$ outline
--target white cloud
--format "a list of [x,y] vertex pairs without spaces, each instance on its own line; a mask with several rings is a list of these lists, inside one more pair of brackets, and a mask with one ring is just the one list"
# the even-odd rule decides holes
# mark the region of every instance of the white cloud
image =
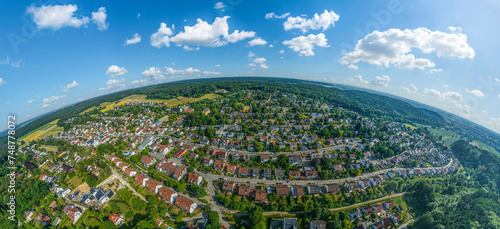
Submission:
[[265,16],[266,19],[271,19],[273,18],[282,19],[287,17],[291,14],[289,13],[285,13],[281,15],[277,15],[273,12],[269,13],[268,12]]
[[225,10],[225,5],[221,2],[217,2],[214,7],[214,9],[217,9],[222,11],[223,13]]
[[128,39],[127,38],[124,44],[125,46],[133,44],[137,44],[137,43],[141,42],[141,36],[137,33],[135,33],[132,38]]
[[253,52],[249,51],[248,56],[250,58],[254,57],[255,55]]
[[92,17],[91,19],[93,23],[97,25],[97,29],[101,31],[107,30],[109,26],[109,23],[106,22],[107,15],[106,12],[106,8],[104,7],[100,7],[97,12],[92,12]]
[[443,92],[437,91],[439,90],[425,88],[424,90],[424,94],[433,96],[443,101],[446,100],[450,100],[458,102],[463,102],[463,97],[460,93],[456,92]]
[[147,80],[143,79],[139,80],[136,80],[132,81],[131,86],[132,87],[134,87],[145,86],[149,84]]
[[265,58],[261,57],[262,58],[256,58],[251,61],[254,63],[250,63],[249,66],[255,67],[258,64],[260,68],[264,69],[268,69],[269,67],[266,63],[267,60]]
[[438,69],[433,69],[429,70],[429,74],[430,73],[432,74],[436,72],[440,72],[444,71],[440,68]]
[[485,96],[483,92],[479,90],[473,89],[475,90],[470,90],[470,92],[467,88],[466,90],[467,92],[477,97],[483,97]]
[[387,87],[390,80],[390,77],[386,75],[382,75],[384,76],[376,76],[371,82],[370,80],[370,84],[375,86],[382,87]]
[[390,77],[385,75],[381,76],[377,76],[373,79],[370,81],[364,80],[362,76],[361,75],[357,75],[351,78],[348,78],[348,82],[354,83],[354,84],[363,86],[367,87],[365,86],[371,85],[379,87],[387,87],[390,80]]
[[284,54],[284,50],[280,50],[279,52],[280,54]]
[[138,19],[142,16],[141,15],[139,12],[137,15],[137,19]]
[[249,45],[252,46],[259,45],[263,45],[267,44],[267,41],[264,40],[259,37],[260,38],[256,38],[248,42]]
[[99,88],[99,90],[115,90],[120,89],[125,87],[124,83],[125,79],[109,79],[106,84],[106,88]]
[[356,70],[359,68],[356,66],[351,64],[351,65],[348,66],[348,68]]
[[316,12],[312,18],[308,19],[299,16],[297,17],[288,17],[286,22],[285,20],[283,25],[285,30],[298,29],[305,33],[309,30],[318,30],[322,28],[324,32],[324,30],[328,29],[330,26],[334,26],[334,23],[339,20],[340,16],[333,11],[329,11],[325,10],[322,14],[318,15]]
[[203,75],[221,75],[221,72],[211,71],[203,71]]
[[161,23],[160,27],[157,32],[152,34],[150,38],[150,44],[155,47],[157,48],[161,48],[164,44],[167,47],[171,46],[170,45],[170,37],[173,33],[171,29],[167,27],[168,26],[164,23]]
[[160,29],[155,33],[151,35],[151,45],[158,48],[164,46],[169,47],[171,42],[175,43],[179,46],[188,46],[187,49],[190,49],[190,45],[196,46],[217,47],[223,46],[229,43],[233,43],[255,36],[255,32],[251,31],[240,31],[236,30],[230,34],[227,20],[230,16],[226,16],[221,18],[216,17],[213,23],[211,24],[201,19],[197,19],[197,23],[192,26],[184,26],[184,31],[179,32],[174,37],[169,37],[174,34],[171,29],[167,27],[165,23],[161,23]]
[[43,100],[43,104],[50,104],[55,102],[61,99],[66,97],[66,95],[62,95],[60,96],[52,96],[48,98],[44,98]]
[[493,79],[497,82],[500,82],[500,79],[497,78]]
[[28,104],[34,103],[36,101],[32,99],[32,100],[27,101]]
[[262,58],[257,58],[252,61],[255,63],[261,64],[266,62],[267,60],[265,58],[261,57]]
[[255,32],[251,31],[243,31],[235,30],[233,33],[228,35],[226,39],[227,39],[228,42],[233,43],[237,42],[238,41],[253,37],[255,36]]
[[283,44],[288,46],[288,48],[289,48],[296,52],[299,52],[299,56],[313,56],[315,52],[311,51],[316,47],[314,46],[325,47],[330,47],[327,43],[327,39],[326,39],[324,34],[322,33],[317,34],[319,35],[310,34],[306,37],[304,36],[300,36],[283,42]]
[[[150,67],[150,68],[142,72],[142,77],[152,81],[160,81],[165,79],[165,78],[162,73],[160,68],[152,67]],[[168,73],[169,68],[170,69],[174,70],[173,69],[169,67],[166,67]],[[176,72],[172,73],[173,74]]]
[[215,65],[215,67],[220,67],[220,64],[216,64],[218,65]]
[[4,78],[0,78],[0,86],[6,84],[6,82],[2,79]]
[[63,90],[65,92],[69,91],[69,90],[77,87],[80,85],[75,81],[73,81],[73,82],[65,86]]
[[[392,65],[402,68],[407,68],[411,69],[416,68],[423,69],[435,67],[434,63],[427,59],[421,58],[416,58],[410,53],[414,48],[418,49],[424,54],[436,53],[437,57],[442,58],[455,58],[462,59],[466,58],[473,59],[475,55],[475,51],[467,44],[467,35],[460,33],[448,33],[437,31],[432,31],[426,28],[419,28],[414,30],[405,29],[407,30],[391,29],[384,32],[375,31],[358,41],[353,52],[348,53],[341,58],[340,63],[345,64],[355,64],[361,61],[374,65],[383,66],[388,67]],[[435,72],[440,70],[430,70]]]
[[128,70],[124,68],[126,67],[121,67],[121,68],[115,65],[111,65],[108,69],[106,73],[106,75],[110,75],[112,78],[118,76],[124,75],[124,74],[128,73]]
[[27,8],[26,13],[31,15],[33,21],[36,25],[38,29],[47,29],[58,30],[64,27],[71,27],[78,28],[82,26],[86,26],[89,22],[89,18],[85,17],[77,18],[74,14],[78,7],[75,5],[70,4],[66,5],[44,5],[36,8],[34,4]]
[[271,48],[275,47],[271,44],[268,46]]
[[347,79],[353,83],[366,84],[370,83],[369,82],[363,79],[361,75],[357,75],[351,78],[349,78]]
[[418,88],[413,84],[409,84],[411,85],[408,87],[400,87],[399,89],[402,91],[409,93],[416,93],[418,92]]

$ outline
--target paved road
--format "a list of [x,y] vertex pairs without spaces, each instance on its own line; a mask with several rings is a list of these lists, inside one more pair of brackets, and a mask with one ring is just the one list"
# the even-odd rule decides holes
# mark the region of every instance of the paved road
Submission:
[[418,216],[420,217],[413,218],[411,219],[407,222],[398,227],[398,229],[406,229],[408,225],[412,224],[413,222],[421,218],[422,217],[424,216]]
[[145,197],[138,193],[137,192],[134,188],[132,188],[128,182],[124,179],[120,173],[116,172],[114,168],[111,165],[110,167],[112,172],[114,176],[120,180],[122,184],[123,184],[129,188],[133,193],[133,194],[137,196],[147,203],[149,203],[148,202]]
[[[390,168],[388,169],[380,170],[370,173],[366,173],[359,176],[347,178],[336,179],[326,180],[293,180],[289,181],[281,180],[269,180],[257,179],[245,178],[231,177],[220,175],[210,173],[206,174],[203,172],[199,172],[208,182],[207,178],[212,180],[216,180],[221,178],[225,178],[233,181],[237,183],[246,183],[250,184],[255,185],[259,183],[263,183],[264,185],[271,186],[278,184],[278,183],[287,184],[308,185],[306,184],[312,183],[316,185],[323,185],[335,183],[341,184],[347,181],[352,181],[364,179],[377,175],[384,174],[390,171],[399,170],[411,170],[413,169],[397,168]],[[442,167],[434,167],[434,169],[443,168],[447,168],[451,166],[453,162],[453,158],[446,166]]]
[[221,204],[218,201],[216,197],[216,190],[213,184],[213,181],[219,178],[215,178],[211,176],[206,176],[209,174],[205,174],[196,168],[195,167],[195,172],[196,172],[202,176],[208,184],[208,193],[212,199],[208,201],[211,207],[211,210],[216,211],[218,212],[219,216],[219,221],[223,227],[224,225],[226,229],[227,228],[232,228],[229,223],[225,220],[225,217],[223,217],[223,210],[227,212],[229,212],[229,210]]

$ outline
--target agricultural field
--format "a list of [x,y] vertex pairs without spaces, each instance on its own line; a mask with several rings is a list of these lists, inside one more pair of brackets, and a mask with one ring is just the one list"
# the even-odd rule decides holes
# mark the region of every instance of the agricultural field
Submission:
[[214,94],[206,94],[198,98],[192,98],[180,96],[180,97],[168,100],[156,99],[146,99],[146,95],[135,94],[124,98],[119,101],[126,102],[130,101],[145,102],[156,102],[163,103],[168,107],[175,107],[179,105],[183,105],[183,104],[196,102],[205,99],[213,99],[219,97],[220,97],[220,95]]
[[444,143],[448,145],[450,145],[454,142],[459,140],[463,137],[462,136],[450,130],[442,129],[438,129],[432,128],[428,126],[423,126],[419,125],[418,127],[428,128],[426,129],[433,135],[439,137],[441,136]]
[[103,113],[108,111],[114,108],[115,107],[116,107],[126,104],[126,101],[121,101],[117,103],[110,103],[108,102],[101,104],[101,106],[105,106],[106,107],[102,109],[99,111]]
[[49,136],[56,135],[63,131],[65,129],[62,127],[57,126],[57,121],[58,123],[59,119],[57,119],[38,128],[32,131],[19,139],[19,141],[24,140],[22,141],[27,142],[44,138]]
[[96,109],[96,107],[94,106],[92,107],[91,107],[82,112],[78,113],[81,115],[86,114],[84,113],[90,112]]

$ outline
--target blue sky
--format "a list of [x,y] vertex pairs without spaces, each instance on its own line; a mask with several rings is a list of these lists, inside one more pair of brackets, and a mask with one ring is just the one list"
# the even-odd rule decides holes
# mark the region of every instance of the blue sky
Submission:
[[[5,117],[10,113],[16,113],[24,121],[61,107],[97,96],[130,88],[182,79],[249,75],[297,78],[353,85],[398,95],[441,108],[500,132],[500,73],[493,65],[499,63],[500,31],[492,28],[491,24],[499,20],[500,1],[471,2],[467,1],[415,1],[401,0],[375,1],[250,1],[241,0],[221,1],[81,1],[62,0],[58,1],[0,1],[0,35],[0,111],[0,116]],[[1,122],[0,129],[6,129],[6,122]]]

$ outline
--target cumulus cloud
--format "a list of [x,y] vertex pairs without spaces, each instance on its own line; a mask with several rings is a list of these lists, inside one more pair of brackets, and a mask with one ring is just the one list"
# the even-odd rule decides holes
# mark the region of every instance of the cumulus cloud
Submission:
[[269,13],[268,12],[265,16],[266,19],[273,19],[271,18],[282,19],[287,17],[291,14],[289,13],[285,13],[281,15],[277,15],[273,12]]
[[132,38],[128,39],[127,38],[124,44],[125,46],[133,44],[136,44],[141,42],[141,36],[137,33],[135,33]]
[[348,66],[348,68],[356,70],[359,68],[356,66],[351,64],[351,65]]
[[267,59],[262,57],[258,58],[256,58],[251,61],[253,62],[248,65],[255,68],[258,64],[260,68],[264,69],[268,69],[269,67],[266,63]]
[[28,104],[34,103],[36,101],[32,99],[32,100],[27,101]]
[[48,98],[44,98],[43,100],[44,108],[49,106],[51,104],[61,99],[66,97],[66,95],[62,95],[60,96],[52,96]]
[[106,87],[104,88],[99,88],[99,90],[115,90],[120,89],[125,87],[124,81],[126,80],[124,79],[109,79],[106,84]]
[[256,38],[248,42],[249,46],[262,45],[268,44],[267,43],[267,42],[259,37],[260,38]]
[[409,84],[411,85],[408,87],[400,87],[399,89],[402,91],[409,93],[416,93],[418,92],[418,88],[413,84]]
[[370,83],[369,82],[363,79],[361,75],[357,75],[351,78],[349,78],[347,79],[353,83],[366,84]]
[[494,78],[495,82],[500,82],[500,79],[496,78],[495,79]]
[[110,75],[112,78],[118,76],[124,75],[124,74],[128,73],[128,70],[123,67],[119,67],[115,65],[111,65],[108,69],[106,73],[106,75]]
[[380,87],[387,87],[390,80],[390,77],[385,75],[381,76],[375,76],[375,78],[370,81],[365,80],[361,75],[357,75],[351,78],[348,78],[348,81],[354,84],[360,85],[362,86],[366,86],[370,85]]
[[[429,60],[424,58],[417,58],[409,52],[413,49],[418,49],[424,54],[436,53],[437,57],[442,58],[455,58],[462,59],[466,58],[473,59],[475,55],[475,51],[471,48],[467,42],[467,35],[463,34],[459,31],[458,33],[448,33],[437,31],[432,31],[426,28],[418,28],[414,30],[405,29],[407,30],[391,29],[384,32],[375,31],[367,35],[356,44],[354,51],[346,54],[340,59],[340,63],[352,65],[362,61],[374,65],[389,67],[394,66],[411,69],[416,68],[423,70],[427,68],[432,68],[436,65]],[[438,69],[432,72],[439,71]]]
[[306,37],[307,36],[301,36],[294,38],[293,39],[284,41],[283,44],[288,46],[288,48],[289,48],[296,52],[299,52],[299,56],[313,56],[314,54],[313,50],[315,46],[324,47],[330,47],[327,43],[327,39],[326,39],[324,34],[322,33],[317,34],[319,35],[310,34]]
[[86,26],[89,22],[89,17],[81,17],[79,18],[74,15],[74,13],[78,8],[77,6],[72,4],[64,5],[45,5],[37,7],[33,4],[27,8],[26,13],[27,14],[31,15],[33,21],[36,25],[38,29],[47,29],[58,30],[64,27],[71,27],[78,28],[82,26]]
[[73,82],[69,84],[64,87],[63,91],[66,92],[70,90],[79,86],[79,84],[75,81],[73,81]]
[[432,74],[436,72],[440,72],[444,71],[440,68],[438,69],[433,69],[429,70],[429,74],[430,73]]
[[107,30],[109,26],[109,23],[106,22],[107,16],[105,7],[100,7],[97,12],[92,12],[92,17],[91,19],[93,23],[97,25],[97,29],[101,31]]
[[255,36],[255,32],[251,31],[243,31],[235,30],[233,33],[228,35],[226,39],[228,42],[233,43],[237,42],[238,41],[253,37]]
[[232,33],[229,33],[229,27],[227,21],[230,17],[226,16],[221,18],[217,17],[211,25],[209,23],[201,19],[197,19],[197,23],[192,26],[184,26],[184,30],[178,33],[174,37],[172,30],[167,27],[165,23],[161,23],[160,29],[155,33],[151,35],[151,45],[158,48],[162,47],[164,45],[169,48],[170,42],[174,42],[178,46],[182,46],[189,50],[190,45],[196,46],[217,47],[223,46],[229,43],[233,43],[255,36],[255,32],[251,31],[240,31],[236,30]]
[[[165,79],[162,72],[160,68],[152,67],[150,67],[150,68],[142,72],[142,77],[152,81],[160,81]],[[167,68],[167,72],[168,70],[169,69],[173,69],[168,67]]]
[[4,78],[0,78],[0,86],[6,84],[6,82],[2,79]]
[[288,17],[286,22],[285,20],[283,25],[285,30],[299,29],[304,33],[310,30],[318,30],[322,28],[324,32],[324,30],[328,29],[330,26],[334,26],[335,22],[339,20],[340,16],[333,11],[329,11],[325,10],[323,13],[318,15],[317,13],[311,18],[308,19],[300,16],[294,17]]
[[225,10],[225,6],[222,2],[218,2],[214,5],[214,9],[221,10],[223,13]]
[[475,90],[470,90],[470,92],[467,88],[466,90],[467,92],[477,97],[483,97],[485,96],[483,92],[479,90],[473,89]]
[[255,55],[253,52],[249,51],[248,56],[250,58],[254,57]]
[[446,92],[442,92],[438,91],[439,90],[425,88],[424,90],[424,94],[433,96],[443,101],[446,100],[451,100],[457,102],[463,102],[463,97],[460,93],[456,92],[449,92],[451,91]]
[[371,82],[370,80],[370,84],[375,86],[382,87],[387,87],[390,80],[390,77],[386,75],[382,75],[384,76],[376,76]]
[[280,50],[279,52],[280,54],[284,54],[284,50]]
[[160,48],[163,46],[169,47],[170,45],[170,37],[173,33],[171,29],[164,23],[162,23],[161,22],[160,27],[157,32],[152,34],[150,38],[150,43],[153,47]]

